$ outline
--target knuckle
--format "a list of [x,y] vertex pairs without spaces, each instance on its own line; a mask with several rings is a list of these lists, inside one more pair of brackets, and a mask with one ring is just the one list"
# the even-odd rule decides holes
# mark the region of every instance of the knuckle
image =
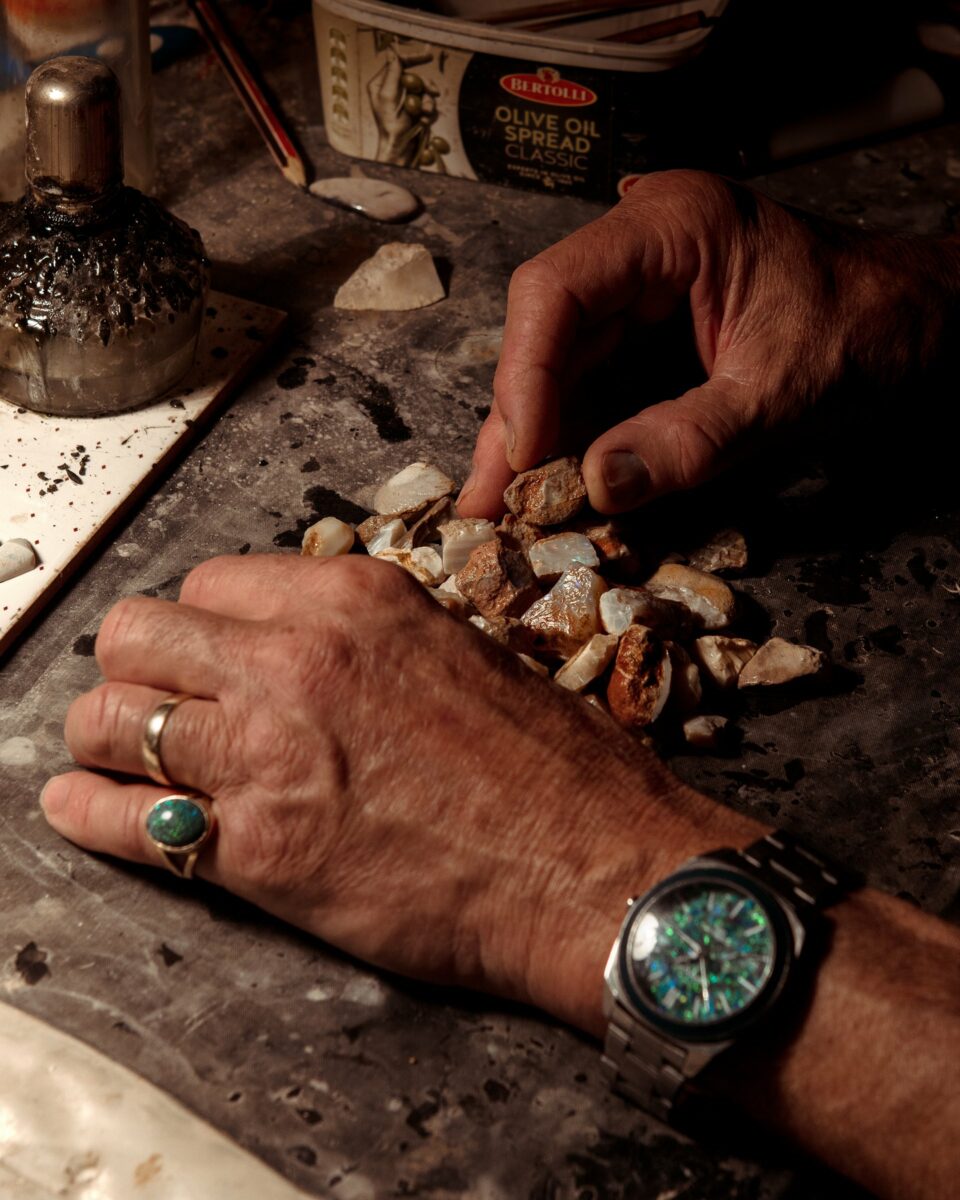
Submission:
[[119,647],[129,640],[140,621],[142,611],[146,602],[143,597],[129,596],[116,603],[104,619],[98,632],[95,647],[96,658],[100,666],[104,666]]
[[180,602],[201,607],[204,602],[222,591],[222,557],[208,560],[192,568],[183,580],[179,595]]
[[108,682],[99,685],[83,698],[84,702],[79,709],[79,714],[74,717],[73,737],[69,739],[72,749],[76,749],[81,757],[96,763],[110,762],[115,758],[118,747],[121,743],[125,724],[129,722],[129,716],[124,707],[121,688]]

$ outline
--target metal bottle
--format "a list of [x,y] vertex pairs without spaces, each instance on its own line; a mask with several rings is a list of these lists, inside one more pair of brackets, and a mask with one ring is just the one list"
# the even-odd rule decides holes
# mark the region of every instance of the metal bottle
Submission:
[[35,69],[27,85],[26,194],[0,217],[0,397],[29,409],[60,415],[103,415],[137,407],[156,399],[182,379],[192,363],[202,319],[209,272],[199,235],[148,197],[124,184],[118,81],[110,69],[94,58],[60,57]]

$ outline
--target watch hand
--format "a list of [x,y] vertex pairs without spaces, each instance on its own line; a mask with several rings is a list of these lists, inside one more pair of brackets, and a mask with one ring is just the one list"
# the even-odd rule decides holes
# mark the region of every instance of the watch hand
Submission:
[[701,947],[691,938],[680,929],[677,928],[676,932],[691,948],[695,954],[699,956],[701,952]]
[[706,1008],[709,1003],[709,989],[706,970],[705,960],[701,957],[699,961],[701,984],[701,993],[704,1007]]

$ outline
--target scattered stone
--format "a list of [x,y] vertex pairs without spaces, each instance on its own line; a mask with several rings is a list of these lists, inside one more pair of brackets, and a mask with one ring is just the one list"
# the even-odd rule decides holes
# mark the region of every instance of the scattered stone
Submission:
[[544,538],[544,530],[521,519],[508,512],[503,517],[496,531],[511,548],[521,548],[527,552],[538,540]]
[[390,522],[398,518],[389,515],[374,514],[356,526],[356,533],[366,548],[371,540]]
[[355,531],[350,525],[334,517],[326,517],[312,525],[305,531],[302,542],[301,556],[332,557],[349,553],[355,542]]
[[581,692],[602,675],[616,653],[618,644],[618,637],[607,634],[596,634],[575,653],[559,670],[553,678],[556,683],[572,691]]
[[380,561],[391,562],[405,570],[427,587],[433,587],[443,582],[445,575],[440,554],[434,547],[425,546],[412,549],[397,547],[390,547],[380,552],[377,557]]
[[595,547],[602,567],[625,563],[634,558],[633,552],[623,537],[621,528],[616,522],[610,521],[599,523],[595,521],[577,522],[576,529],[587,537]]
[[576,566],[567,571],[547,594],[532,604],[522,617],[522,623],[536,635],[538,648],[566,659],[599,631],[599,601],[607,586],[601,577],[588,567]]
[[405,548],[413,548],[426,544],[436,544],[440,539],[439,528],[445,523],[459,518],[452,496],[445,496],[430,505],[410,526],[405,538],[400,544]]
[[725,629],[734,619],[736,612],[736,598],[731,589],[714,575],[682,564],[667,563],[662,565],[644,585],[655,595],[684,605],[691,613],[700,627],[707,630]]
[[[387,549],[401,544],[407,536],[407,531],[403,521],[398,518],[386,519],[376,533],[365,542],[368,555],[377,556]],[[379,520],[380,518],[370,518]]]
[[662,713],[670,693],[672,674],[671,660],[662,641],[652,630],[640,625],[631,625],[621,639],[606,695],[612,714],[623,726],[634,728],[643,728],[653,723]]
[[729,722],[727,718],[717,715],[698,715],[689,718],[683,722],[682,729],[686,742],[693,747],[700,749],[718,749],[723,743]]
[[504,502],[511,513],[530,524],[539,525],[555,525],[571,519],[585,504],[587,495],[578,460],[571,457],[558,459],[518,475],[504,493]]
[[404,468],[380,487],[374,498],[374,508],[377,513],[389,517],[397,517],[406,520],[420,516],[430,505],[454,492],[455,484],[439,469],[425,462],[415,462]]
[[757,686],[772,686],[785,684],[803,678],[812,678],[822,675],[827,668],[827,658],[823,652],[813,647],[792,643],[778,637],[763,643],[739,673],[738,686],[742,688]]
[[442,553],[444,568],[447,572],[456,573],[465,566],[473,550],[477,547],[497,538],[492,521],[476,518],[449,520],[439,526],[439,532],[442,543]]
[[739,676],[744,667],[756,653],[758,648],[756,644],[748,639],[717,635],[707,635],[697,639],[693,644],[693,652],[712,682],[718,687],[724,689],[736,687]]
[[337,177],[316,180],[309,187],[310,193],[335,206],[356,212],[372,220],[385,223],[403,222],[414,215],[420,210],[420,202],[414,194],[401,186],[375,179],[360,177]]
[[517,657],[529,668],[537,674],[545,677],[549,677],[549,671],[545,664],[542,663],[528,654],[520,653]]
[[674,638],[689,635],[692,621],[688,608],[681,603],[656,596],[644,587],[614,587],[604,593],[600,601],[600,620],[605,631],[612,634],[622,635],[631,624],[641,624],[649,627],[662,636]]
[[362,263],[338,290],[334,299],[334,308],[352,310],[407,311],[429,306],[444,298],[445,293],[429,251],[423,245],[394,242],[381,246],[373,256]]
[[702,545],[687,556],[688,565],[704,572],[735,571],[743,571],[749,562],[746,541],[742,533],[734,529],[725,529],[713,535]]
[[675,642],[667,641],[665,645],[671,662],[671,687],[669,702],[673,711],[684,714],[693,712],[701,705],[703,693],[702,683],[698,667],[684,648]]
[[25,539],[16,538],[5,542],[0,549],[0,583],[5,582],[33,570],[38,564],[38,558],[32,543]]
[[503,616],[486,617],[480,614],[469,616],[469,622],[481,630],[495,641],[517,654],[528,654],[532,647],[530,633],[517,619]]
[[523,554],[504,545],[498,538],[479,545],[472,551],[466,564],[457,574],[456,583],[460,591],[476,608],[485,617],[504,616],[521,616],[540,596],[535,578]]
[[596,550],[589,538],[582,534],[573,532],[553,534],[536,542],[528,549],[528,559],[537,578],[552,584],[567,570],[572,566],[581,565],[595,569],[599,567],[599,560]]

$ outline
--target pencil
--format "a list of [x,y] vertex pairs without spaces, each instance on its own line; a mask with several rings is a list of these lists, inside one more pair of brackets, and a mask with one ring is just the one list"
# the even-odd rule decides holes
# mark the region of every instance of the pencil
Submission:
[[301,156],[277,113],[266,98],[216,8],[212,0],[185,0],[233,87],[264,140],[281,173],[292,183],[301,188],[307,185],[306,173]]

